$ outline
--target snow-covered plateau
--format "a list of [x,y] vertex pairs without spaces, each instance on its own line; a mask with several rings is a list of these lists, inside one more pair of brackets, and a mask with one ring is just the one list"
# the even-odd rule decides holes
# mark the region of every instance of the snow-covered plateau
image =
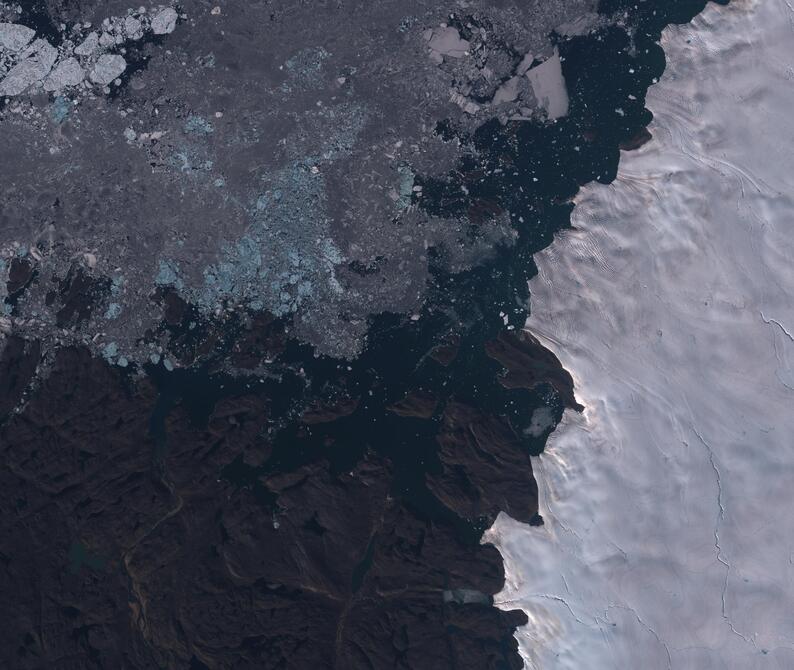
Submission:
[[505,559],[507,582],[496,602],[506,609],[523,608],[531,621],[517,632],[526,666],[546,670],[664,669],[735,670],[794,668],[794,198],[794,12],[790,0],[734,0],[727,6],[711,5],[689,25],[669,27],[662,37],[668,65],[662,80],[650,90],[647,105],[653,112],[652,141],[622,157],[618,178],[610,185],[588,185],[577,199],[573,225],[537,258],[541,273],[532,282],[532,314],[526,327],[549,346],[573,375],[584,414],[568,412],[535,464],[545,525],[530,528],[501,515],[485,539],[497,545]]

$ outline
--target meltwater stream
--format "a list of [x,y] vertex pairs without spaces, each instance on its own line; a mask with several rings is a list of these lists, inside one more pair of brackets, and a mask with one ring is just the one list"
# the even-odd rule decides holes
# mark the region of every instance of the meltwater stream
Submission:
[[794,667],[794,273],[794,12],[788,0],[735,0],[725,7],[712,4],[689,25],[668,27],[662,39],[669,66],[648,97],[654,140],[622,158],[618,179],[612,185],[590,185],[578,196],[573,226],[538,257],[539,275],[532,283],[532,314],[526,327],[553,349],[574,377],[584,415],[569,412],[536,463],[544,526],[527,527],[502,514],[487,536],[503,553],[509,578],[498,600],[505,609],[522,607],[531,622],[517,632],[527,668],[611,670],[617,668],[720,670]]

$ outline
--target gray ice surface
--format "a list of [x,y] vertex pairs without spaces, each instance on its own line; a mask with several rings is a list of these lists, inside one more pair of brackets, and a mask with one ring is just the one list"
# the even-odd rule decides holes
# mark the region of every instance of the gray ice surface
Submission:
[[115,54],[105,54],[98,58],[90,74],[91,81],[100,85],[107,85],[123,74],[126,68],[126,62],[123,56]]
[[31,41],[35,35],[35,31],[29,27],[18,24],[8,23],[0,23],[0,49],[4,49],[14,53],[23,50]]
[[[0,95],[11,97],[38,92],[42,89],[56,94],[67,88],[72,88],[70,95],[75,99],[80,97],[74,88],[83,82],[87,71],[91,82],[104,87],[120,76],[126,70],[126,45],[141,40],[147,35],[165,35],[174,31],[179,16],[172,7],[156,6],[148,9],[144,7],[128,11],[126,16],[114,16],[103,19],[101,23],[102,31],[87,30],[93,24],[85,22],[70,26],[61,23],[64,38],[57,48],[45,39],[38,39],[28,46],[35,34],[31,28],[18,23],[0,22],[0,56],[5,56],[5,71],[0,71]],[[16,13],[0,1],[0,18]]]
[[556,119],[566,115],[568,111],[569,101],[566,85],[563,75],[560,57],[555,48],[554,54],[544,62],[527,71],[526,75],[531,82],[535,97],[545,110],[550,119]]
[[26,50],[22,52],[20,61],[15,64],[0,82],[0,96],[14,96],[25,92],[28,88],[48,75],[58,56],[57,50],[45,40],[37,38]]
[[76,55],[83,56],[89,56],[99,47],[99,34],[95,31],[91,31],[82,42],[75,47],[74,52]]
[[458,30],[452,27],[447,26],[443,26],[432,30],[429,42],[430,49],[441,56],[446,56],[456,58],[461,58],[466,56],[471,44],[466,40],[462,39]]
[[85,73],[75,57],[69,57],[57,64],[44,81],[44,89],[48,91],[56,91],[69,86],[75,86],[81,83],[84,79]]
[[152,18],[151,25],[152,30],[155,35],[163,35],[168,34],[174,31],[178,17],[177,12],[171,8],[165,8],[158,13]]
[[[451,217],[432,216],[416,205],[424,197],[416,176],[445,178],[473,148],[437,134],[438,121],[448,120],[469,134],[488,120],[546,122],[551,114],[537,102],[528,73],[553,57],[552,30],[594,11],[597,0],[552,0],[542,3],[475,3],[375,0],[365,3],[227,3],[220,12],[201,0],[184,0],[178,8],[157,4],[138,7],[84,0],[78,5],[53,3],[54,20],[63,33],[49,63],[27,62],[24,51],[6,57],[13,70],[0,83],[9,99],[0,113],[3,136],[17,160],[0,162],[0,258],[8,258],[21,246],[40,249],[36,279],[26,291],[12,319],[14,329],[50,342],[85,341],[98,352],[109,341],[130,361],[147,360],[163,346],[140,337],[162,317],[152,298],[162,266],[174,272],[172,286],[214,319],[243,308],[290,318],[294,336],[326,354],[353,358],[363,349],[372,316],[383,313],[419,314],[431,288],[431,256],[449,272],[463,272],[490,259],[500,245],[513,245],[515,235],[505,213],[477,213],[489,220],[474,222],[466,211]],[[95,279],[125,277],[117,295],[103,297],[87,322],[75,328],[54,328],[55,309],[47,303],[47,286],[62,281],[76,262]],[[565,82],[551,79],[546,107],[554,107]],[[19,16],[0,0],[0,20],[12,22]]]

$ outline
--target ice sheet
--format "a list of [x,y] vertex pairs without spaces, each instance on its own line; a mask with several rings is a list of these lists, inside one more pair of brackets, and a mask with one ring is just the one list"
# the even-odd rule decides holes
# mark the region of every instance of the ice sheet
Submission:
[[526,326],[554,350],[577,383],[577,399],[588,408],[582,416],[569,412],[537,462],[543,527],[527,527],[502,514],[488,535],[506,557],[507,583],[498,600],[505,609],[524,608],[531,622],[517,632],[528,669],[742,669],[794,667],[794,185],[794,13],[787,0],[734,0],[727,8],[712,4],[690,25],[667,28],[662,39],[669,65],[660,83],[651,89],[647,105],[654,112],[653,141],[624,157],[614,184],[588,186],[577,200],[572,230],[560,236],[538,259],[540,274],[533,282],[532,316]]

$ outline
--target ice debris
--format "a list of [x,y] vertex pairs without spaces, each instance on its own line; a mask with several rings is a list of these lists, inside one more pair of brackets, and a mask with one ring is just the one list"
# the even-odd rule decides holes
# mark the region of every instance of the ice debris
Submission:
[[[335,276],[336,268],[344,260],[341,252],[327,233],[328,222],[325,212],[327,196],[323,179],[316,177],[302,161],[267,176],[268,188],[251,204],[253,221],[246,234],[224,249],[221,260],[204,270],[204,288],[192,292],[191,298],[205,311],[212,311],[227,301],[262,306],[278,316],[293,313],[306,304],[321,302],[341,293],[342,289]],[[170,265],[162,260],[157,284],[172,283],[175,276],[168,272]]]
[[15,53],[24,49],[31,41],[35,35],[35,31],[23,25],[8,23],[0,23],[0,48],[4,49],[10,52]]
[[100,85],[108,85],[123,74],[126,68],[126,61],[122,56],[115,54],[105,54],[98,58],[90,74],[91,81]]
[[175,28],[178,16],[175,10],[171,8],[164,8],[151,20],[151,26],[152,32],[156,35],[162,35],[171,33]]
[[60,61],[42,83],[46,91],[57,91],[68,86],[75,86],[79,84],[84,80],[85,73],[75,57],[70,57]]
[[118,353],[118,346],[116,342],[110,342],[103,347],[102,352],[103,356],[109,361],[113,359]]
[[197,115],[189,115],[185,123],[185,131],[192,134],[201,135],[207,135],[213,133],[214,131],[212,124],[202,117]]
[[92,32],[74,49],[74,53],[79,56],[90,56],[99,46],[99,37],[96,32]]
[[104,316],[105,319],[113,320],[117,318],[121,314],[122,308],[119,303],[114,302],[109,304]]
[[156,286],[172,286],[176,288],[180,288],[183,286],[182,281],[179,276],[179,265],[174,261],[166,259],[159,261],[158,273],[155,279]]
[[42,89],[49,92],[57,92],[82,85],[86,80],[98,86],[106,87],[121,76],[128,66],[122,54],[125,42],[140,40],[148,34],[158,36],[172,33],[180,16],[173,8],[161,5],[150,9],[142,8],[128,11],[126,16],[106,18],[96,30],[85,33],[90,24],[78,24],[68,30],[63,26],[63,40],[58,49],[43,38],[35,39],[35,30],[24,25],[0,21],[0,96],[12,97]]
[[469,54],[470,42],[460,37],[459,31],[453,27],[444,25],[434,30],[429,28],[424,35],[430,49],[431,60],[439,64],[443,62],[445,56],[453,58],[462,58]]
[[555,49],[553,56],[537,66],[529,70],[526,74],[530,81],[536,98],[545,110],[549,119],[556,119],[568,114],[569,100],[565,80],[563,75],[561,61],[558,51]]
[[53,102],[51,110],[51,116],[54,122],[59,124],[66,120],[71,110],[72,105],[70,101],[63,96],[57,96]]
[[144,33],[142,22],[133,16],[128,16],[124,22],[124,31],[128,39],[135,41],[141,39]]
[[22,52],[20,60],[11,68],[0,83],[0,95],[7,96],[15,96],[24,92],[33,84],[41,80],[49,74],[58,57],[58,51],[44,39],[37,39],[32,45]]

